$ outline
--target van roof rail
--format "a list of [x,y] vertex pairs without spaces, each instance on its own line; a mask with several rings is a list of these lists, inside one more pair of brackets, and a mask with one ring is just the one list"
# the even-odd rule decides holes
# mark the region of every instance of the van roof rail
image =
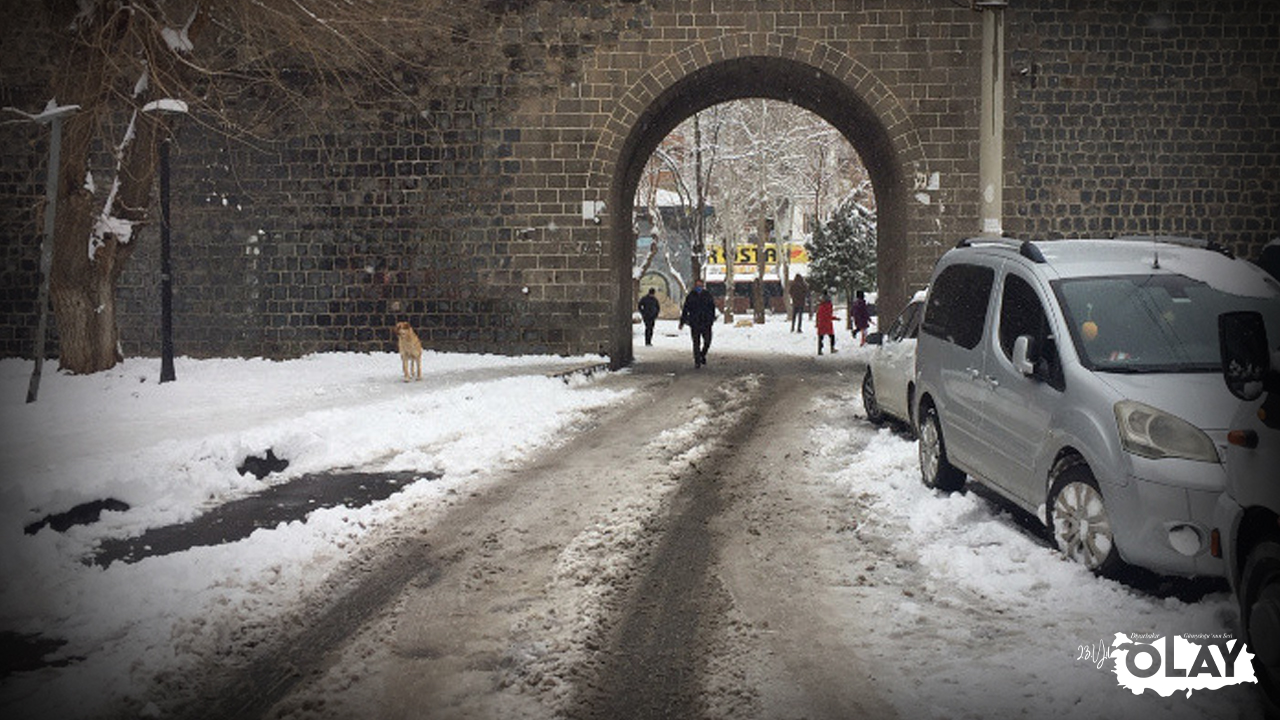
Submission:
[[986,236],[978,236],[963,239],[957,243],[956,247],[972,247],[981,245],[1016,250],[1018,254],[1036,263],[1041,264],[1046,262],[1044,255],[1036,245],[1030,241],[1008,237]]
[[1128,235],[1119,237],[1115,239],[1127,241],[1154,242],[1208,250],[1232,258],[1236,257],[1234,252],[1229,248],[1216,242],[1192,237],[1165,235]]

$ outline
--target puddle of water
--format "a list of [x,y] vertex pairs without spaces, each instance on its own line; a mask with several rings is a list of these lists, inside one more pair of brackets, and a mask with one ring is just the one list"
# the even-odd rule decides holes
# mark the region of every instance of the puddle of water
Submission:
[[49,638],[36,634],[22,634],[9,631],[0,631],[0,680],[12,674],[30,671],[49,666],[60,666],[69,664],[79,658],[69,658],[53,663],[46,662],[44,658],[65,644],[65,640]]
[[137,537],[106,540],[87,562],[105,567],[116,561],[135,562],[143,558],[180,552],[194,547],[219,545],[243,539],[259,528],[274,528],[281,523],[304,519],[313,510],[342,506],[356,508],[387,498],[416,481],[438,479],[441,474],[432,472],[368,473],[351,472],[307,475],[267,489],[260,493],[226,503],[187,523],[154,528]]

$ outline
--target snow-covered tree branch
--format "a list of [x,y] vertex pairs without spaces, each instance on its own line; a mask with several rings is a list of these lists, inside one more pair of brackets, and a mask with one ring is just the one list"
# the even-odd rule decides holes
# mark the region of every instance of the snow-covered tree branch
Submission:
[[[53,70],[49,96],[61,105],[79,105],[79,111],[64,122],[50,295],[58,326],[60,368],[85,374],[111,368],[121,359],[115,310],[115,285],[134,249],[138,227],[148,223],[160,143],[173,136],[177,122],[199,123],[206,132],[219,132],[243,139],[266,136],[287,116],[292,123],[308,123],[318,105],[333,103],[357,110],[365,106],[397,107],[408,116],[420,112],[420,98],[405,90],[407,75],[428,77],[442,62],[465,66],[471,54],[495,52],[456,34],[484,17],[486,12],[476,4],[428,0],[81,0],[77,2],[25,3],[23,24],[47,36],[61,65]],[[110,167],[94,167],[93,158],[96,147],[112,148]]]

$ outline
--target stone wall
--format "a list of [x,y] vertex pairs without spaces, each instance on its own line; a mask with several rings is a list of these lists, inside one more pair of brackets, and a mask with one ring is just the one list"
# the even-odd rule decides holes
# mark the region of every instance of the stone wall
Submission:
[[1249,258],[1267,240],[1280,236],[1280,5],[1263,2],[1058,2],[1017,3],[1009,15],[1007,47],[1010,81],[1007,103],[1006,230],[1033,238],[1093,235],[1156,234],[1187,235],[1217,240]]
[[[935,259],[956,240],[979,231],[977,175],[981,15],[955,3],[906,0],[544,1],[489,3],[491,23],[470,33],[470,41],[490,49],[468,67],[404,82],[422,108],[414,114],[318,108],[306,118],[286,118],[259,139],[186,123],[172,147],[176,349],[179,354],[288,356],[331,350],[390,350],[393,322],[412,321],[430,349],[502,353],[604,353],[620,364],[631,359],[631,197],[640,166],[667,129],[711,102],[758,95],[790,100],[824,117],[852,140],[869,168],[880,209],[881,307],[889,313],[926,279]],[[1276,11],[1264,2],[1080,2],[1076,0],[1015,0],[1007,12],[1005,230],[1035,238],[1155,232],[1197,234],[1249,253],[1280,232],[1280,192],[1275,185],[1280,109]],[[39,238],[37,214],[47,142],[32,128],[0,125],[1,356],[30,354]],[[119,288],[122,345],[127,355],[159,352],[158,229],[145,228]],[[39,71],[15,76],[8,61],[0,96],[13,105],[40,103]]]

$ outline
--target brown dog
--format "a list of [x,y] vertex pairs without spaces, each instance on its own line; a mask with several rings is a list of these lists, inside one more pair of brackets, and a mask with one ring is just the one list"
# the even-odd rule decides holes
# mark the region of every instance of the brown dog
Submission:
[[398,339],[398,344],[404,378],[407,383],[412,379],[421,380],[421,364],[422,346],[419,338],[408,322],[401,321],[395,324],[394,333]]

